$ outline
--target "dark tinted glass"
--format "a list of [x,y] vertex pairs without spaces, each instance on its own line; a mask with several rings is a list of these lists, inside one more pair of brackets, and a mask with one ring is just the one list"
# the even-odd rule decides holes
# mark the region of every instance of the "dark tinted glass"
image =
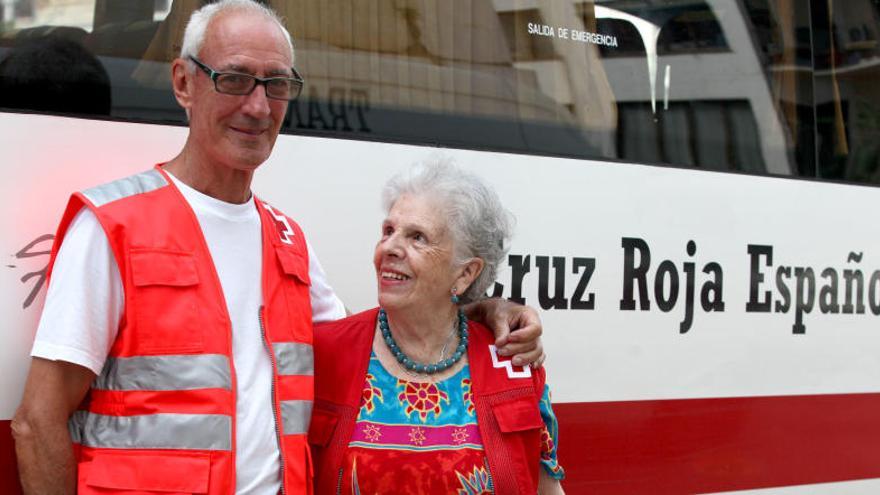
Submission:
[[[601,2],[558,0],[268,0],[288,22],[297,46],[297,68],[308,82],[302,96],[292,104],[282,132],[435,144],[461,147],[877,183],[880,154],[880,85],[878,0],[610,0]],[[170,93],[169,64],[179,49],[185,21],[202,0],[16,0],[0,8],[0,106],[12,109],[184,124],[186,119]]]

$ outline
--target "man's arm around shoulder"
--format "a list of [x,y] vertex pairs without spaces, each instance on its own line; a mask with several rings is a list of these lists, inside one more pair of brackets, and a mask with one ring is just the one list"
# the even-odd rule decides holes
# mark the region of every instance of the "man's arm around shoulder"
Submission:
[[96,375],[87,368],[67,362],[33,358],[26,384],[23,399],[12,421],[11,427],[14,439],[20,477],[25,495],[67,495],[76,493],[76,463],[67,424],[69,418],[81,403]]
[[501,356],[512,356],[513,364],[518,366],[529,365],[536,368],[542,366],[545,356],[540,338],[543,330],[540,318],[536,310],[530,307],[518,304],[499,298],[486,298],[466,305],[462,308],[469,318],[482,323],[492,330],[496,338],[496,345]]

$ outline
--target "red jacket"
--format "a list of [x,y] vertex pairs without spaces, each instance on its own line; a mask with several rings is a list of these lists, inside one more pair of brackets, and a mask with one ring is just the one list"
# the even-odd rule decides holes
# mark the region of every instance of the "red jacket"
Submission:
[[[543,424],[538,405],[543,390],[544,378],[543,370],[532,371],[529,378],[509,378],[507,368],[494,366],[489,347],[495,341],[491,332],[479,324],[470,321],[468,357],[478,424],[487,456],[496,494],[536,494],[540,459],[540,432]],[[368,366],[378,310],[372,309],[339,321],[317,325],[315,331],[316,396],[309,436],[315,468],[316,493],[325,494],[337,493],[344,455],[350,440],[360,406],[360,401]]]
[[[70,429],[78,461],[78,494],[164,492],[210,494],[233,494],[235,489],[235,448],[236,377],[232,354],[231,324],[219,280],[195,214],[164,172],[160,167],[73,195],[59,227],[50,263],[50,270],[71,220],[83,206],[95,213],[107,236],[121,276],[125,295],[124,313],[104,369],[95,381],[80,410],[71,418]],[[302,233],[294,222],[257,199],[262,226],[263,265],[262,274],[263,307],[259,313],[264,343],[273,365],[273,406],[282,458],[283,484],[286,493],[310,493],[312,484],[306,430],[313,402],[312,329],[307,247]]]

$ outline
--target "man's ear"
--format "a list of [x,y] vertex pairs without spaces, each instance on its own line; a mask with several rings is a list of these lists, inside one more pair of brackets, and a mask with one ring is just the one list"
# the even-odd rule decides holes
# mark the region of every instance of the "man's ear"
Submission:
[[172,70],[172,86],[175,98],[180,106],[189,114],[192,103],[194,87],[193,80],[196,74],[188,65],[186,61],[180,58],[176,58],[172,63],[171,72]]

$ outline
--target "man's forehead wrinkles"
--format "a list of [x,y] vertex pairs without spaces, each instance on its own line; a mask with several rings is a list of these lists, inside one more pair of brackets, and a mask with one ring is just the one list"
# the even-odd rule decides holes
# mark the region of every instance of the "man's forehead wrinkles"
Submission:
[[[220,65],[214,69],[220,72],[233,72],[251,75],[258,75],[261,71],[256,68],[255,64],[244,63],[237,61],[231,61]],[[283,67],[272,67],[264,69],[263,76],[277,76],[290,77],[292,74],[289,68]]]
[[226,71],[230,71],[242,73],[247,74],[255,74],[256,71],[249,66],[238,63],[229,63],[222,67],[222,70]]
[[289,45],[283,35],[273,21],[247,13],[240,15],[236,12],[231,12],[214,20],[208,28],[205,43],[202,49],[211,52],[215,57],[216,71],[234,71],[254,75],[260,74],[261,69],[266,74],[291,74],[292,58]]
[[276,76],[289,77],[293,75],[290,69],[284,68],[271,68],[266,70],[266,76]]

